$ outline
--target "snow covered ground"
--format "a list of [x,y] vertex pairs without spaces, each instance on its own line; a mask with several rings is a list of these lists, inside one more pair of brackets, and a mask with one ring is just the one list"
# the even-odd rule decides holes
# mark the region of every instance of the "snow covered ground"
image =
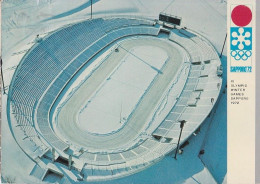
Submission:
[[[55,129],[59,135],[67,140],[71,141],[75,144],[80,145],[84,145],[90,148],[104,149],[105,146],[107,148],[118,147],[123,144],[126,144],[136,138],[139,132],[144,131],[143,128],[151,121],[154,110],[157,106],[157,104],[161,97],[158,93],[163,95],[165,90],[174,91],[169,99],[163,101],[166,103],[169,102],[163,118],[168,114],[176,100],[175,98],[182,91],[170,89],[174,80],[176,84],[180,84],[176,82],[176,75],[180,69],[180,65],[184,61],[178,49],[176,49],[177,45],[173,46],[163,39],[140,37],[134,37],[136,38],[127,39],[121,42],[119,48],[119,52],[112,53],[95,71],[90,73],[90,77],[80,86],[78,90],[75,90],[73,96],[67,95],[63,98],[69,98],[68,100],[64,100],[64,105],[61,106],[57,116],[57,128]],[[134,56],[128,52],[137,46],[148,47],[152,46],[158,48],[161,54],[162,48],[165,52],[165,60],[161,60],[161,64],[157,64],[149,65],[149,60],[144,60],[137,62],[140,68],[136,68],[131,71],[123,71],[120,80],[126,79],[126,73],[130,72],[131,77],[128,80],[130,86],[134,86],[129,82],[135,80],[140,81],[134,85],[141,89],[141,86],[146,89],[136,103],[131,110],[132,115],[131,116],[124,125],[128,125],[121,131],[112,132],[111,135],[107,134],[114,141],[107,142],[103,142],[109,138],[98,136],[92,133],[92,135],[78,127],[74,123],[78,118],[79,109],[85,105],[85,101],[87,101],[104,82],[109,82],[114,77],[109,77],[117,66],[121,66],[126,63],[121,61],[125,60],[125,56]],[[147,85],[146,77],[143,76],[143,71],[149,71],[150,75],[152,78],[156,77],[156,80],[151,80]],[[120,111],[118,111],[116,122],[112,121],[110,123],[119,123]],[[113,85],[107,91],[114,91],[120,87],[120,84],[115,90]],[[102,104],[110,106],[108,99]],[[183,87],[185,80],[183,80],[179,86],[179,87]],[[121,102],[118,102],[118,108],[121,108]],[[96,116],[102,116],[102,114],[97,113]],[[97,97],[102,99],[103,95]],[[126,100],[131,100],[128,96]],[[137,77],[134,75],[137,71]],[[156,67],[161,68],[159,71]],[[152,54],[149,52],[151,54],[145,56],[147,57]],[[157,56],[152,59],[155,59],[159,56]],[[94,123],[89,123],[94,126]],[[72,87],[77,89],[79,87]],[[165,96],[170,95],[166,93]],[[147,52],[141,52],[145,54]],[[142,71],[139,69],[145,69]],[[161,75],[162,72],[165,75]],[[113,97],[113,94],[109,93]]]
[[[110,133],[117,130],[124,125],[138,102],[145,92],[157,74],[168,58],[167,53],[160,48],[153,46],[137,46],[128,51],[128,53],[114,70],[108,77],[87,101],[83,108],[80,110],[78,123],[80,128],[92,133],[103,134]],[[119,46],[119,50],[124,49]]]
[[[217,183],[221,183],[226,172],[226,110],[225,101],[226,97],[224,96],[219,104],[212,120],[206,120],[201,129],[200,135],[194,136],[189,140],[190,144],[184,148],[184,153],[179,155],[175,161],[171,156],[165,157],[162,161],[147,169],[134,175],[105,183],[201,183],[206,184]],[[6,81],[10,81],[13,72],[19,61],[14,59],[13,53],[23,51],[26,44],[32,41],[37,34],[43,34],[68,23],[85,19],[90,17],[90,2],[85,0],[70,1],[58,0],[37,0],[33,1],[21,0],[6,1],[3,4],[2,16],[3,24],[2,30],[3,40],[4,76]],[[122,14],[133,15],[140,15],[157,18],[159,12],[164,11],[182,17],[183,25],[193,29],[205,36],[211,41],[219,52],[221,51],[226,29],[226,3],[221,3],[221,0],[188,0],[164,0],[160,1],[142,0],[114,0],[112,4],[110,0],[93,0],[94,4],[93,9],[94,13],[93,17],[116,15]],[[18,183],[24,182],[29,183],[35,183],[34,179],[28,177],[28,174],[32,168],[33,164],[20,149],[13,138],[9,130],[6,117],[4,115],[2,126],[3,147],[2,154],[2,173],[4,179],[13,178]],[[121,104],[119,101],[116,106],[117,112],[115,116],[120,116]],[[122,102],[122,117],[128,115]],[[198,158],[198,153],[203,148],[206,153]],[[3,96],[3,108],[6,104],[6,96]],[[226,79],[224,74],[223,90],[225,89]],[[222,64],[226,63],[225,55],[222,59]],[[103,133],[111,130],[104,129]],[[2,114],[6,114],[5,109]]]
[[[207,130],[209,126],[209,123],[205,123],[201,128],[199,134],[191,137],[187,146],[183,148],[183,154],[177,156],[177,160],[173,159],[175,152],[172,153],[166,157],[158,163],[147,169],[132,176],[116,180],[104,182],[106,184],[111,184],[115,183],[119,184],[130,183],[138,183],[142,184],[157,183],[169,184],[173,183],[179,184],[183,183],[184,184],[216,184],[217,182],[207,168],[203,164],[198,156],[202,144],[207,134]],[[211,120],[208,117],[206,121]],[[211,140],[214,141],[216,137]]]

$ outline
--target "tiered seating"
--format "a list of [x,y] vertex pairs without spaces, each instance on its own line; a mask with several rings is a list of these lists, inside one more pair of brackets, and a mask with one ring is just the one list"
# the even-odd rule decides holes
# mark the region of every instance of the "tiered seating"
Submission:
[[[129,151],[116,154],[109,154],[110,158],[110,160],[113,160],[111,155],[122,155],[124,154],[128,161],[124,160],[120,163],[119,161],[115,164],[106,165],[105,161],[103,166],[102,163],[98,161],[96,161],[92,163],[85,164],[83,168],[82,167],[82,172],[87,177],[89,181],[94,180],[98,177],[102,176],[102,178],[112,178],[117,176],[126,174],[132,171],[140,170],[141,169],[147,167],[147,166],[151,160],[158,158],[159,154],[155,152],[157,152],[157,150],[151,152],[147,151],[145,152],[148,153],[144,156],[139,155],[135,156],[132,156],[132,151],[130,155]],[[157,148],[158,150],[164,148],[162,147],[166,148],[166,145],[162,145],[158,143],[154,142],[154,143],[159,145]],[[122,156],[120,156],[120,159],[122,159]],[[160,150],[163,151],[165,150]]]
[[195,42],[201,53],[201,58],[203,61],[210,60],[218,58],[218,55],[217,57],[216,53],[208,43],[206,43],[206,41],[201,38],[200,38],[192,33],[184,29],[180,29],[179,32],[180,33],[191,40],[193,40]]
[[37,165],[35,165],[30,174],[31,175],[41,180],[43,180],[44,177],[47,171],[48,170],[44,169]]
[[[61,141],[54,134],[49,126],[48,117],[49,110],[54,100],[61,90],[80,67],[104,47],[121,37],[139,34],[143,34],[154,35],[158,34],[158,29],[151,27],[152,21],[133,19],[116,18],[112,19],[95,19],[79,23],[59,30],[47,37],[43,39],[43,41],[35,45],[24,58],[15,74],[15,79],[12,84],[13,88],[10,95],[12,102],[13,113],[15,112],[18,125],[22,125],[21,127],[24,131],[25,135],[30,136],[33,141],[37,143],[38,135],[34,128],[32,118],[36,105],[41,98],[37,113],[37,117],[38,125],[43,135],[48,143],[62,150],[66,149],[67,145]],[[45,92],[47,88],[49,91]],[[51,86],[52,81],[54,81]]]
[[194,40],[196,42],[200,49],[202,53],[202,59],[203,61],[210,60],[218,58],[219,57],[215,54],[217,53],[213,51],[212,47],[209,46],[205,41],[200,38],[196,37],[193,37],[192,40]]
[[[212,104],[210,104],[209,93],[208,91],[204,92],[205,88],[206,89],[216,90],[211,93],[211,97],[216,97],[219,91],[217,88],[217,83],[219,82],[219,78],[215,77],[216,73],[216,64],[212,63],[205,64],[203,61],[215,59],[216,61],[217,56],[212,47],[199,37],[185,30],[173,30],[169,38],[171,40],[181,44],[189,53],[191,57],[191,63],[195,56],[196,57],[202,58],[201,62],[195,63],[198,65],[191,65],[191,66],[187,80],[182,92],[176,103],[170,112],[162,122],[158,128],[153,132],[153,136],[160,138],[172,138],[171,143],[177,143],[180,130],[180,120],[186,120],[187,122],[184,127],[181,141],[189,137],[191,134],[201,123],[210,111],[212,107]],[[210,79],[213,84],[213,88],[208,82]],[[207,98],[208,102],[206,104],[204,98]],[[215,74],[210,76],[211,73]],[[212,68],[214,70],[211,72]]]
[[[162,147],[161,143],[155,140],[151,139],[146,139],[143,143],[128,150],[115,153],[91,153],[87,151],[83,153],[79,158],[85,160],[88,164],[97,165],[101,165],[114,164],[118,164],[127,163],[132,166],[136,165],[137,163],[141,164],[145,162],[151,161],[155,159],[160,155],[158,150],[160,150],[161,149],[157,147]],[[151,151],[151,155],[152,154],[150,158],[147,158],[147,154],[150,154]],[[167,146],[166,144],[163,146]],[[156,149],[155,151],[153,150]]]
[[193,42],[190,38],[183,34],[182,34],[177,30],[173,30],[170,35],[169,38],[170,40],[175,42],[179,44],[185,48],[188,52],[190,55],[191,59],[191,63],[194,63],[201,62],[201,56],[200,51],[195,42]]

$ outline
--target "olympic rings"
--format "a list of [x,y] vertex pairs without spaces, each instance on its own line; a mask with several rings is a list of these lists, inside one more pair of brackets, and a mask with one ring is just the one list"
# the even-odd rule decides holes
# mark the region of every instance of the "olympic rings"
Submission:
[[230,54],[235,60],[239,60],[243,59],[241,60],[245,61],[250,57],[252,56],[252,52],[249,50],[232,50],[230,53]]

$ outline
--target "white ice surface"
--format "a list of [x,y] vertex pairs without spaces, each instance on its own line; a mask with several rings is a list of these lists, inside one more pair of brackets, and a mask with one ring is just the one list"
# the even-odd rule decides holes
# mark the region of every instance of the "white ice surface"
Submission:
[[137,46],[129,51],[129,53],[122,60],[119,65],[103,83],[86,103],[80,111],[78,121],[79,127],[91,133],[106,134],[117,130],[125,124],[129,116],[153,80],[156,75],[168,58],[167,53],[160,48],[153,46]]

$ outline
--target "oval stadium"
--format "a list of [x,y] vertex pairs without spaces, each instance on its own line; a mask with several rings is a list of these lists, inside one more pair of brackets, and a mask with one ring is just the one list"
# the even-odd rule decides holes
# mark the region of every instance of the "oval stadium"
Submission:
[[[16,69],[9,87],[7,106],[8,123],[12,134],[19,147],[34,164],[29,173],[39,181],[45,181],[49,176],[54,182],[65,183],[71,180],[87,181],[104,181],[124,177],[142,171],[163,159],[166,155],[173,154],[192,134],[198,130],[211,111],[217,101],[222,84],[222,68],[219,56],[209,40],[194,30],[181,26],[169,24],[163,21],[140,17],[124,17],[117,16],[113,17],[90,19],[67,25],[45,35],[39,35],[30,49],[25,53]],[[74,178],[69,177],[72,173]]]

